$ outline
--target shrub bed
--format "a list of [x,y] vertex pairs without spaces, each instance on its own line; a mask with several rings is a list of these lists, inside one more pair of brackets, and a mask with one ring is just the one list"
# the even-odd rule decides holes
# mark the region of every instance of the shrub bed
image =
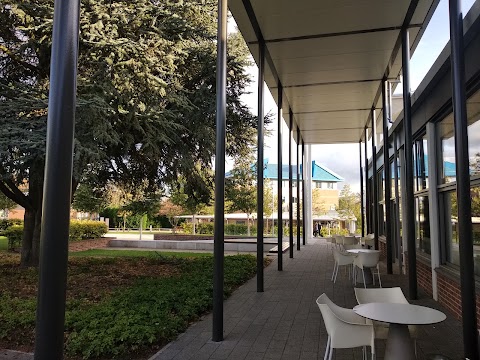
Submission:
[[100,221],[84,220],[70,220],[69,241],[77,241],[87,239],[92,239],[99,238],[108,232],[108,228],[105,222]]
[[[174,338],[207,311],[211,309],[213,285],[213,257],[189,258],[161,257],[156,258],[104,259],[84,260],[73,269],[69,267],[69,288],[67,295],[65,350],[68,358],[76,359],[80,357],[85,359],[102,358],[133,358],[133,353],[144,352],[149,348],[156,349]],[[34,294],[19,294],[12,291],[0,294],[0,342],[9,341],[7,345],[24,343],[28,337],[33,345],[36,304]],[[230,295],[235,288],[254,276],[256,268],[256,258],[247,254],[225,257],[225,276],[224,297]],[[103,292],[109,281],[117,287],[120,280],[109,280],[112,272],[122,278],[120,268],[126,273],[130,271],[138,276],[133,282],[106,295]],[[98,293],[79,296],[68,292],[85,291],[79,278],[72,278],[79,275],[90,281],[89,292],[96,284]],[[18,274],[23,280],[23,290],[27,281],[34,283],[37,274],[29,269],[18,269],[29,273]],[[166,274],[159,274],[159,265],[169,268]],[[95,279],[98,274],[104,273],[107,278]],[[130,276],[121,281],[131,280]]]

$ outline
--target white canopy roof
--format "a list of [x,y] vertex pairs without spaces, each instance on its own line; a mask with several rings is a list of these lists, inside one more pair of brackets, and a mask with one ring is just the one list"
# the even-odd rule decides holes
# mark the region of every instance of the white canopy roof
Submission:
[[[381,82],[383,78],[396,79],[401,71],[401,38],[400,30],[404,24],[409,27],[411,50],[413,52],[439,0],[332,0],[328,1],[310,0],[229,0],[230,10],[258,65],[259,59],[259,40],[263,37],[266,43],[266,59],[265,80],[278,105],[278,81],[283,85],[283,118],[288,119],[289,108],[294,112],[294,131],[299,126],[304,143],[337,143],[358,142],[362,139],[365,126],[370,123],[370,111],[372,107],[381,108]],[[381,111],[377,111],[377,117],[382,117]]]

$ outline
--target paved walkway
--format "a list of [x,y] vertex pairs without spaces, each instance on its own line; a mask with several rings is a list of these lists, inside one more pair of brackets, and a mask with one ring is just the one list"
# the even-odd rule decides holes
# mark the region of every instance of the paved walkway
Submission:
[[[265,270],[265,293],[256,293],[256,278],[239,288],[224,304],[224,341],[217,343],[211,341],[212,316],[208,315],[201,321],[193,325],[175,341],[169,344],[149,360],[222,359],[245,359],[249,360],[264,359],[292,359],[296,360],[323,359],[327,337],[321,314],[315,302],[316,298],[324,292],[338,305],[353,308],[356,304],[353,288],[341,268],[335,286],[330,280],[333,264],[333,258],[323,240],[312,240],[312,244],[305,246],[300,252],[294,251],[294,259],[288,259],[288,253],[284,253],[284,271],[278,273],[276,260]],[[412,303],[438,308],[447,314],[447,320],[441,324],[421,326],[417,344],[418,350],[418,359],[428,359],[430,354],[442,354],[456,360],[462,358],[463,351],[461,323],[437,303],[420,292],[421,299]],[[406,294],[406,276],[398,275],[387,275],[383,268],[382,279],[383,287],[402,286]],[[333,359],[342,360],[362,359],[361,349],[341,349],[336,352]],[[376,344],[377,359],[383,359],[386,341],[378,340]]]

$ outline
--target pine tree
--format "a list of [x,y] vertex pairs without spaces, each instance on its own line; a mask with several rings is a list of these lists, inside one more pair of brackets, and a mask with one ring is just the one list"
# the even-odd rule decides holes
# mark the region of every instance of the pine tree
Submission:
[[[140,0],[128,1],[82,0],[81,5],[74,163],[72,191],[84,180],[101,186],[110,182],[130,190],[141,188],[154,194],[167,183],[174,183],[182,173],[188,183],[189,194],[202,192],[201,197],[211,197],[211,164],[215,149],[216,0],[160,1]],[[23,265],[36,265],[38,261],[45,147],[53,10],[53,0],[32,0],[19,2],[4,1],[0,7],[0,132],[0,191],[25,208],[25,223],[21,261]],[[249,63],[245,44],[238,34],[233,34],[228,45],[227,133],[227,154],[233,156],[244,153],[252,142],[257,118],[239,101],[249,81],[245,68]],[[28,182],[28,192],[24,193],[17,186]]]

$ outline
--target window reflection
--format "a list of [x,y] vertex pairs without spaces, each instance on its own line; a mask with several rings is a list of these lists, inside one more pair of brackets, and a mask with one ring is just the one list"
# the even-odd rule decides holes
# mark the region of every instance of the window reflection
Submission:
[[430,234],[429,211],[429,205],[427,196],[420,196],[415,198],[416,222],[416,245],[418,250],[423,253],[430,255],[431,251],[430,244]]

